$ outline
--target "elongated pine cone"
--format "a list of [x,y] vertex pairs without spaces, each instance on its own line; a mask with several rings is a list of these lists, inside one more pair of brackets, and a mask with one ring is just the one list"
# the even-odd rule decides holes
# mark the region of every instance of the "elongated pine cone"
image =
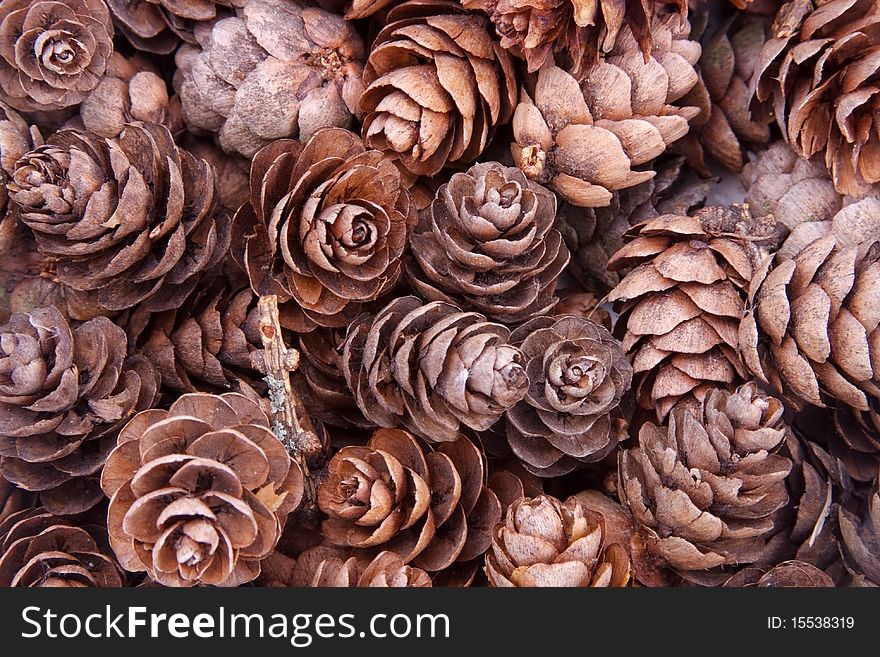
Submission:
[[359,104],[364,114],[362,135],[369,146],[385,152],[396,160],[412,177],[436,175],[445,165],[470,164],[483,152],[498,126],[509,121],[516,101],[516,83],[511,56],[491,37],[485,17],[466,12],[459,3],[448,0],[411,0],[395,6],[387,15],[387,23],[374,40],[364,71],[364,82],[367,86]]
[[781,402],[760,392],[755,384],[749,382],[732,393],[717,389],[710,392],[703,403],[681,405],[670,413],[667,428],[645,423],[639,432],[638,446],[621,452],[619,458],[619,497],[632,513],[650,552],[660,557],[682,574],[730,565],[750,563],[758,560],[774,525],[773,515],[789,501],[785,480],[793,466],[788,458],[774,453],[790,431],[782,418],[784,409]]
[[418,216],[396,166],[380,152],[367,149],[357,135],[339,128],[329,128],[318,131],[304,146],[292,140],[279,140],[259,152],[252,165],[250,203],[241,207],[235,218],[236,245],[244,250],[238,256],[248,274],[252,288],[258,295],[277,294],[281,303],[294,299],[302,317],[289,327],[297,331],[308,331],[316,325],[344,328],[361,312],[363,303],[374,300],[394,287],[402,273],[402,255]]
[[303,494],[303,474],[271,430],[268,418],[256,403],[234,392],[219,396],[196,393],[180,396],[167,411],[155,409],[140,413],[123,428],[102,474],[101,484],[110,501],[108,524],[110,542],[122,568],[132,572],[146,571],[152,579],[166,586],[188,586],[201,585],[236,586],[251,581],[260,574],[260,561],[274,550],[289,513],[298,507]]
[[67,0],[63,2],[35,0],[1,0],[0,6],[0,99],[20,111],[55,110],[78,105],[96,87],[106,70],[109,56],[113,50],[113,28],[110,14],[103,0]]
[[408,261],[408,279],[418,294],[431,301],[445,301],[483,314],[490,320],[515,324],[535,316],[549,313],[557,302],[554,293],[559,276],[569,262],[569,254],[558,231],[553,228],[556,212],[556,196],[544,187],[527,179],[519,169],[492,162],[474,165],[466,173],[454,173],[449,182],[441,187],[430,207],[424,211],[421,226],[411,239],[413,258]]
[[0,331],[0,472],[8,480],[27,490],[39,491],[46,510],[58,514],[79,513],[97,504],[103,497],[98,482],[99,473],[115,442],[116,432],[134,413],[151,407],[157,401],[158,379],[155,369],[145,358],[134,356],[126,360],[125,333],[105,317],[96,318],[73,329],[53,306],[28,313],[16,313]]
[[586,318],[571,316],[535,318],[515,330],[511,336],[511,343],[519,347],[523,353],[529,385],[526,397],[506,412],[506,434],[511,448],[528,470],[540,476],[558,476],[576,469],[580,464],[600,460],[609,454],[626,435],[626,423],[619,408],[623,395],[629,390],[632,380],[632,368],[620,345],[605,328]]
[[14,173],[16,162],[28,152],[43,143],[41,132],[37,126],[32,126],[10,106],[0,100],[0,221],[3,218],[8,199],[7,184]]
[[433,451],[421,447],[412,435],[400,429],[379,429],[366,445],[344,447],[330,460],[327,477],[318,488],[318,507],[330,517],[322,525],[323,536],[332,544],[357,548],[377,548],[397,554],[405,563],[435,573],[459,563],[475,561],[489,548],[491,530],[501,518],[501,507],[497,497],[484,483],[486,474],[484,457],[476,446],[465,437],[438,444]]
[[298,557],[292,574],[290,585],[297,587],[371,588],[375,587],[388,588],[432,587],[430,576],[424,570],[406,564],[398,554],[388,551],[381,552],[372,559],[358,559],[358,555],[350,556],[351,552],[340,548],[325,546],[318,546],[307,550]]
[[839,520],[842,543],[842,551],[847,568],[855,580],[857,585],[866,585],[880,586],[880,492],[878,492],[878,480],[874,481],[873,489],[863,508],[861,517],[841,507],[839,511]]
[[86,131],[59,131],[19,161],[9,188],[11,202],[15,204],[22,220],[34,233],[40,253],[57,260],[57,279],[69,288],[67,295],[83,305],[84,316],[91,307],[106,312],[120,311],[142,302],[153,312],[177,307],[198,284],[201,276],[226,256],[230,238],[230,220],[226,212],[218,211],[215,179],[212,167],[175,145],[169,131],[161,125],[129,123],[113,142]]
[[123,577],[109,547],[105,528],[75,519],[54,515],[36,507],[13,514],[0,523],[0,587],[119,587],[123,585]]
[[273,140],[290,137],[306,141],[318,128],[330,126],[350,127],[353,116],[359,116],[357,104],[363,90],[361,77],[365,53],[361,39],[350,23],[321,9],[282,0],[248,0],[236,15],[199,26],[195,33],[197,45],[184,44],[176,51],[174,86],[180,96],[186,125],[194,132],[216,133],[223,149],[250,158]]
[[441,302],[423,303],[414,297],[402,297],[393,301],[374,316],[364,315],[349,328],[343,353],[343,371],[358,404],[366,418],[383,427],[393,428],[402,425],[428,442],[456,441],[462,425],[478,431],[486,430],[525,395],[528,383],[522,352],[509,343],[510,330],[499,324],[489,323],[480,314],[462,312],[454,306]]
[[607,544],[603,517],[598,513],[589,510],[574,496],[563,503],[551,496],[542,495],[533,499],[521,498],[513,502],[506,510],[503,521],[496,526],[493,533],[491,550],[487,552],[485,571],[491,586],[500,587],[624,587],[629,583],[631,571],[629,558],[624,548],[617,544]]

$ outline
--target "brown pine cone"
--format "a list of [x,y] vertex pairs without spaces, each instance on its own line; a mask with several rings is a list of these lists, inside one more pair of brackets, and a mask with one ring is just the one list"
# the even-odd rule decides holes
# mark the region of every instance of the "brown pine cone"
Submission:
[[13,514],[26,509],[34,508],[37,504],[37,495],[19,488],[10,482],[0,476],[0,523]]
[[505,326],[488,322],[479,314],[462,312],[454,306],[441,302],[424,304],[415,297],[402,297],[391,302],[375,316],[364,315],[350,326],[344,347],[342,364],[346,379],[365,418],[383,427],[393,428],[402,425],[428,442],[456,441],[462,425],[478,431],[486,430],[525,395],[528,385],[522,352],[509,343],[510,332]]
[[235,255],[247,272],[254,292],[261,296],[276,294],[282,303],[293,300],[289,311],[301,315],[290,327],[303,333],[317,326],[346,327],[362,310],[362,305],[390,291],[402,274],[402,256],[410,233],[418,217],[396,166],[380,152],[367,149],[356,134],[336,127],[319,130],[304,146],[292,140],[278,140],[258,153],[252,165],[250,203],[242,206],[235,217]]
[[6,187],[13,174],[16,162],[28,152],[38,146],[42,145],[43,141],[39,128],[31,125],[10,106],[0,100],[0,221],[4,215],[8,197],[8,193]]
[[278,139],[291,137],[306,141],[320,128],[329,126],[350,127],[354,115],[359,118],[358,103],[364,88],[361,78],[365,54],[362,41],[352,25],[340,17],[320,9],[282,0],[248,0],[239,11],[239,16],[219,19],[199,26],[195,33],[197,44],[183,44],[176,52],[174,86],[180,96],[187,127],[195,133],[216,133],[223,150],[252,158],[261,148]]
[[250,161],[240,156],[223,152],[214,142],[204,138],[196,137],[189,132],[185,132],[182,145],[196,158],[207,161],[214,169],[216,178],[220,205],[233,214],[249,199],[249,185]]
[[261,560],[274,550],[289,513],[298,507],[303,494],[303,474],[270,428],[270,422],[258,404],[236,393],[216,395],[196,393],[180,396],[168,410],[148,410],[137,415],[120,431],[117,445],[108,458],[101,479],[103,490],[111,498],[108,513],[109,540],[122,567],[131,572],[146,571],[153,580],[165,586],[217,585],[234,587],[258,577]]
[[36,507],[14,514],[0,523],[0,587],[121,587],[124,581],[107,542],[106,529],[73,518],[54,515]]
[[880,492],[878,492],[878,478],[875,482],[869,498],[863,506],[861,517],[841,507],[839,511],[839,521],[843,558],[848,570],[858,586],[869,585],[880,586]]
[[57,110],[79,104],[100,81],[106,70],[109,56],[113,50],[113,28],[110,14],[103,0],[67,0],[63,2],[36,0],[0,0],[0,82],[0,98],[14,108],[23,111]]
[[40,492],[43,505],[54,514],[79,513],[97,504],[103,497],[97,481],[98,475],[114,443],[116,432],[135,413],[152,406],[157,399],[158,377],[152,365],[142,357],[126,358],[125,333],[108,319],[101,317],[85,323],[73,330],[55,308],[47,307],[28,313],[16,313],[0,331],[0,471],[6,479],[27,490]]
[[873,184],[880,182],[880,123],[874,102],[876,79],[874,60],[880,20],[880,8],[874,0],[791,0],[778,11],[772,27],[773,37],[765,44],[756,67],[751,90],[757,100],[771,107],[786,140],[805,158],[822,157],[836,187],[841,193],[859,196],[868,192]]
[[551,191],[527,179],[519,169],[490,162],[475,165],[465,173],[456,173],[439,190],[431,206],[423,213],[420,227],[411,239],[412,259],[408,260],[407,273],[410,284],[419,295],[430,301],[443,301],[481,313],[493,321],[516,324],[535,316],[550,313],[556,302],[554,293],[557,282],[570,257],[558,231],[553,228],[556,212],[556,197]]
[[773,587],[798,588],[835,587],[834,581],[823,571],[808,563],[790,559],[771,568],[764,568],[752,566],[743,569],[730,578],[723,586],[727,587]]
[[87,319],[95,307],[106,312],[119,311],[143,302],[153,312],[178,307],[199,282],[200,276],[224,258],[229,246],[229,216],[217,210],[215,178],[211,167],[175,145],[170,133],[163,126],[136,123],[127,125],[117,140],[111,141],[85,131],[63,131],[53,134],[46,143],[20,160],[9,185],[10,197],[24,223],[34,232],[40,253],[57,260],[57,279],[67,287],[77,318]]
[[522,461],[527,470],[544,477],[563,475],[586,463],[600,460],[609,454],[626,435],[626,423],[619,408],[622,396],[629,390],[632,380],[632,368],[620,346],[607,330],[589,319],[572,316],[536,317],[514,331],[509,340],[523,352],[529,385],[525,398],[506,412],[507,439],[512,450]]
[[485,572],[492,587],[625,587],[630,579],[630,562],[625,550],[618,544],[607,544],[603,516],[589,510],[574,496],[563,503],[551,496],[542,495],[534,499],[521,498],[513,502],[507,509],[503,520],[493,530],[491,550],[486,554]]
[[318,546],[307,550],[298,557],[291,577],[290,586],[296,587],[387,588],[432,587],[430,575],[422,569],[407,565],[399,555],[389,551],[382,551],[371,560],[364,559],[358,560],[358,555],[350,556],[350,551],[339,548],[326,546]]
[[470,164],[483,152],[498,126],[509,122],[516,100],[516,83],[511,57],[492,37],[485,17],[468,12],[452,0],[411,0],[395,6],[387,15],[387,23],[374,40],[364,71],[364,82],[367,86],[359,104],[364,115],[362,134],[367,145],[394,157],[412,177],[436,175],[445,165]]
[[655,409],[661,419],[678,400],[687,395],[701,396],[707,388],[736,385],[745,381],[745,370],[738,353],[737,329],[745,303],[745,289],[765,254],[759,244],[776,235],[773,217],[753,218],[744,206],[717,206],[699,210],[693,217],[664,215],[633,228],[635,238],[609,259],[608,268],[614,270],[636,266],[609,294],[609,301],[620,301],[618,328],[623,335],[622,342],[635,371],[637,399],[642,407]]
[[343,447],[329,462],[327,476],[318,489],[318,507],[330,517],[321,525],[324,538],[332,544],[357,548],[379,548],[396,553],[406,563],[434,573],[480,558],[489,547],[491,530],[501,518],[501,506],[495,494],[485,484],[485,460],[477,447],[465,437],[436,445],[434,451],[421,447],[412,435],[400,429],[379,429],[365,446]]
[[751,563],[760,559],[766,542],[774,528],[774,514],[789,501],[785,481],[793,465],[789,459],[773,452],[781,445],[789,430],[782,420],[783,406],[781,402],[760,392],[755,384],[749,383],[732,392],[714,389],[702,403],[680,405],[670,413],[667,428],[645,422],[639,433],[638,446],[620,453],[618,495],[633,515],[650,552],[660,557],[687,578],[689,571],[701,571],[727,565]]

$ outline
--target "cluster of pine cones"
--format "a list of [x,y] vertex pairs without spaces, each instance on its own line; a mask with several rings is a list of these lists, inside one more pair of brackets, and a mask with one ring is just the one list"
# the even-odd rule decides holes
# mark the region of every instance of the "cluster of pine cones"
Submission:
[[877,586],[880,581],[880,6],[876,0],[406,0],[0,0],[0,586]]

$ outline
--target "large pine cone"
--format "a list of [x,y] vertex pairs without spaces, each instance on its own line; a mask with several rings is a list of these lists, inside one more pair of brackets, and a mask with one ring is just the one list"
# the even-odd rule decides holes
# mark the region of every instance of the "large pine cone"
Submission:
[[404,169],[414,176],[433,176],[448,164],[468,164],[477,159],[493,136],[497,127],[509,121],[516,101],[516,85],[512,61],[508,53],[491,37],[485,17],[468,13],[456,2],[449,0],[411,0],[397,6],[388,13],[386,25],[374,40],[364,72],[364,82],[368,86],[361,99],[361,108],[365,115],[362,135],[369,145],[396,158]]
[[2,220],[9,196],[6,187],[14,172],[16,162],[28,152],[43,143],[42,137],[38,127],[32,126],[10,106],[0,100],[0,220]]
[[422,304],[415,296],[395,299],[375,316],[364,315],[349,328],[343,354],[343,367],[346,379],[364,416],[380,426],[393,428],[401,425],[429,442],[456,441],[462,424],[478,431],[486,430],[525,395],[528,384],[522,353],[509,343],[509,328],[488,322],[479,314],[462,312],[454,306],[441,302]]
[[432,587],[432,583],[428,574],[423,569],[407,565],[398,554],[388,551],[381,552],[372,559],[358,559],[358,555],[351,556],[350,551],[339,548],[326,546],[318,546],[307,550],[298,557],[288,585],[295,587],[388,588]]
[[529,383],[526,397],[506,412],[507,438],[511,448],[529,471],[544,477],[563,475],[577,468],[582,463],[597,461],[607,456],[626,435],[626,425],[619,408],[622,396],[629,390],[632,380],[632,368],[618,343],[605,328],[586,318],[572,316],[535,318],[515,330],[510,341],[523,351]]
[[229,216],[217,210],[215,177],[211,167],[175,145],[166,127],[149,124],[129,124],[113,142],[86,131],[59,131],[19,161],[9,188],[11,202],[16,205],[22,221],[33,231],[41,254],[57,259],[57,276],[82,309],[77,314],[118,311],[143,303],[154,311],[177,307],[198,284],[200,277],[227,254],[230,239]]
[[878,78],[874,62],[876,45],[880,36],[880,8],[874,0],[791,0],[777,12],[772,29],[774,36],[765,44],[755,70],[752,91],[757,99],[770,105],[785,138],[803,157],[809,159],[818,154],[822,156],[840,193],[858,195],[866,194],[874,183],[880,182],[880,121],[873,101]]
[[288,514],[299,505],[303,492],[303,474],[269,427],[270,422],[257,403],[232,392],[220,396],[196,393],[181,396],[168,410],[148,410],[137,415],[120,432],[117,445],[108,458],[100,484],[111,499],[107,518],[110,542],[122,567],[131,572],[146,571],[152,579],[166,586],[190,586],[197,585],[238,586],[260,575],[260,561],[274,551]]
[[396,553],[405,562],[431,572],[443,571],[458,563],[473,562],[489,548],[491,530],[501,518],[501,507],[497,497],[484,483],[486,474],[484,458],[477,447],[463,436],[454,441],[437,444],[435,451],[426,450],[407,432],[397,429],[379,429],[365,446],[343,447],[329,462],[327,477],[318,488],[318,506],[330,517],[322,525],[323,536],[332,544],[357,548],[378,548]]
[[681,405],[670,414],[667,428],[645,423],[640,430],[637,447],[621,452],[619,459],[619,497],[633,514],[650,552],[662,558],[672,567],[683,573],[757,561],[774,527],[774,514],[789,501],[785,480],[792,467],[790,459],[772,452],[782,444],[789,430],[782,420],[783,403],[762,393],[750,382],[733,393],[722,390],[711,391],[703,403]]
[[36,508],[16,513],[0,523],[0,587],[119,587],[123,585],[123,578],[110,550],[105,529],[73,518],[60,517]]
[[79,104],[99,82],[106,71],[108,59],[113,49],[113,28],[110,14],[103,0],[67,0],[63,2],[36,0],[1,0],[0,5],[0,86],[0,98],[16,109],[26,111],[62,109]]
[[12,315],[8,324],[0,328],[0,470],[3,476],[26,490],[40,491],[44,506],[52,513],[79,513],[97,504],[103,496],[96,479],[115,441],[115,432],[136,412],[152,407],[157,398],[158,378],[153,366],[142,357],[126,358],[125,333],[104,317],[91,320],[73,330],[54,307]]
[[350,23],[321,9],[282,0],[249,0],[239,11],[240,16],[224,18],[201,26],[195,32],[197,45],[184,44],[176,53],[174,87],[180,95],[186,124],[192,131],[216,133],[224,150],[239,153],[249,158],[273,140],[290,137],[306,140],[319,128],[329,126],[350,127],[353,116],[359,116],[357,105],[363,90],[361,75],[365,54],[361,38]]
[[411,239],[413,259],[408,261],[408,277],[413,288],[429,301],[445,301],[483,314],[491,320],[514,325],[535,316],[549,313],[556,302],[554,292],[559,276],[569,262],[569,254],[558,231],[553,228],[556,212],[556,196],[547,189],[527,179],[519,169],[494,163],[476,164],[465,173],[454,173],[449,182],[441,187],[431,205],[423,214],[421,227]]

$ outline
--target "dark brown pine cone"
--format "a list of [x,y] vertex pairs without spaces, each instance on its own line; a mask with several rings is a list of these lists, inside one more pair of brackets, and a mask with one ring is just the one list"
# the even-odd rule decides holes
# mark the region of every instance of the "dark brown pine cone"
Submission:
[[33,231],[41,254],[57,259],[57,279],[68,287],[68,298],[73,297],[72,310],[76,311],[79,299],[82,315],[94,314],[93,306],[106,312],[120,311],[142,302],[152,312],[178,307],[199,282],[200,277],[224,257],[229,247],[229,217],[217,208],[217,193],[213,168],[176,146],[166,127],[136,123],[127,125],[117,140],[112,142],[87,131],[60,131],[20,160],[9,185],[10,197],[24,223]]
[[343,353],[343,372],[364,416],[380,426],[392,428],[402,425],[429,442],[456,441],[462,425],[478,431],[486,430],[525,395],[528,385],[522,353],[509,343],[510,330],[503,326],[487,322],[480,314],[461,312],[457,307],[441,302],[424,304],[415,297],[402,297],[393,301],[377,314],[361,316],[349,329]]
[[395,553],[406,563],[434,573],[461,564],[476,570],[476,561],[489,548],[492,529],[501,517],[501,506],[495,494],[485,484],[485,461],[478,448],[465,437],[436,445],[433,451],[422,447],[410,433],[397,429],[379,429],[366,445],[344,447],[330,460],[327,477],[318,489],[318,505],[330,518],[323,523],[322,531],[326,540],[336,545],[358,548],[374,548]]
[[555,304],[554,292],[560,274],[568,264],[569,254],[558,231],[553,228],[556,212],[556,199],[553,193],[535,182],[529,181],[519,169],[491,162],[474,165],[466,173],[456,173],[439,190],[433,203],[422,214],[420,227],[411,239],[413,259],[408,261],[408,279],[416,292],[430,301],[445,301],[483,314],[492,321],[515,324],[535,316],[549,313]]
[[304,146],[293,140],[278,140],[260,151],[254,159],[251,172],[251,199],[235,216],[236,252],[249,276],[252,288],[259,295],[276,294],[282,304],[292,299],[302,310],[302,318],[292,329],[305,332],[317,325],[343,328],[361,312],[361,305],[389,291],[402,275],[402,257],[408,237],[417,220],[416,211],[402,182],[399,170],[380,152],[367,149],[357,135],[337,127],[318,130]]
[[529,386],[526,397],[506,412],[507,438],[512,449],[528,470],[543,477],[563,475],[577,468],[580,464],[600,460],[609,454],[626,435],[626,423],[619,408],[622,396],[629,390],[632,380],[632,368],[618,343],[605,328],[586,318],[571,316],[535,318],[515,330],[511,336],[511,343],[519,347],[523,353]]
[[352,556],[350,550],[326,546],[318,546],[307,550],[298,557],[291,577],[290,586],[299,587],[340,587],[344,588],[401,587],[432,587],[431,578],[424,570],[406,564],[400,556],[393,552],[387,551],[381,552],[372,559],[358,559],[358,555]]
[[126,360],[126,344],[124,331],[102,316],[73,329],[54,307],[12,315],[8,324],[0,328],[0,470],[6,479],[27,490],[40,492],[43,505],[51,512],[58,514],[79,513],[97,504],[103,497],[98,482],[98,475],[115,442],[116,432],[136,412],[152,407],[157,399],[158,379],[155,369],[146,359],[136,356]]

